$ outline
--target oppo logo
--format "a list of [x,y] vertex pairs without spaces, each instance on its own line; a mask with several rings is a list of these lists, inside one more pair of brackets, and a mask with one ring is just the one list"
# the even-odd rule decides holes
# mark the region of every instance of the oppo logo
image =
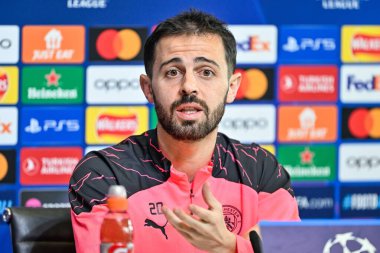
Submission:
[[9,49],[12,45],[11,40],[9,39],[1,39],[0,42],[0,48],[3,49]]
[[260,118],[256,119],[252,118],[245,119],[237,118],[233,119],[231,118],[227,118],[221,122],[223,128],[224,127],[225,128],[237,130],[242,129],[248,130],[256,128],[264,128],[268,126],[268,121],[264,118]]
[[106,79],[108,80],[100,79],[96,79],[94,83],[95,88],[102,90],[118,90],[135,89],[135,90],[140,88],[140,84],[138,79],[129,79],[131,80],[125,79]]
[[375,156],[370,157],[366,157],[362,156],[364,157],[349,157],[346,161],[347,166],[353,168],[360,168],[358,169],[364,168],[368,168],[372,169],[375,168],[380,167],[380,157],[373,157]]

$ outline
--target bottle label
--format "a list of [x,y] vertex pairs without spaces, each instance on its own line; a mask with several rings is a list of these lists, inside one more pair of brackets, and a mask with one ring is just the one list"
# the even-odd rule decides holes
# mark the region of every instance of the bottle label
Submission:
[[101,243],[100,252],[103,253],[133,253],[133,243]]

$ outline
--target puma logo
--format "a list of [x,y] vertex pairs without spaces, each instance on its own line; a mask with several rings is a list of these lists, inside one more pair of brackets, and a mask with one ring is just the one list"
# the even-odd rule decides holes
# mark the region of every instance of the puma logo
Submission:
[[168,221],[166,221],[165,225],[161,226],[156,223],[153,221],[149,219],[145,219],[145,223],[144,226],[148,226],[152,227],[156,229],[160,229],[163,234],[167,240],[168,238],[168,236],[166,235],[165,228],[166,224],[167,226]]

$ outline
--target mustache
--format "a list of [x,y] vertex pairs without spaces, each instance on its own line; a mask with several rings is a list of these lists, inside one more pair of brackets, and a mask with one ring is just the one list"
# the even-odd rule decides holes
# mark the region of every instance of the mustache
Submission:
[[202,107],[206,115],[208,115],[209,109],[205,101],[202,100],[193,95],[183,95],[180,100],[178,100],[172,103],[171,107],[171,111],[174,112],[175,108],[183,104],[190,103],[196,103]]

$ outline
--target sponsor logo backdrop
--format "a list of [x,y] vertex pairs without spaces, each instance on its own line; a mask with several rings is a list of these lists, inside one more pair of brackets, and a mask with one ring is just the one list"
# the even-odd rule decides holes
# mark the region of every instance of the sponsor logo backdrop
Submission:
[[[380,184],[378,157],[380,134],[380,45],[380,23],[378,17],[380,2],[375,0],[361,1],[299,1],[295,4],[276,0],[205,1],[197,0],[179,5],[171,0],[163,7],[160,1],[146,0],[142,2],[117,0],[102,0],[86,1],[58,0],[51,4],[33,1],[7,1],[2,7],[0,22],[0,193],[10,191],[23,198],[12,201],[11,205],[26,204],[30,185],[41,194],[40,205],[59,206],[68,199],[53,196],[51,200],[42,199],[50,192],[57,193],[49,187],[64,187],[76,160],[86,152],[119,142],[129,135],[138,134],[157,125],[157,119],[153,105],[147,103],[139,88],[139,75],[144,72],[143,59],[143,45],[149,33],[160,20],[193,6],[215,14],[227,22],[237,41],[237,71],[243,74],[242,84],[234,104],[228,106],[220,130],[245,143],[256,142],[263,144],[279,156],[279,160],[292,174],[302,218],[332,218],[349,217],[380,218],[378,197]],[[0,244],[0,252],[10,252],[8,231],[0,227],[0,236],[6,242]],[[337,207],[330,209],[331,200]]]

